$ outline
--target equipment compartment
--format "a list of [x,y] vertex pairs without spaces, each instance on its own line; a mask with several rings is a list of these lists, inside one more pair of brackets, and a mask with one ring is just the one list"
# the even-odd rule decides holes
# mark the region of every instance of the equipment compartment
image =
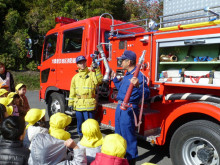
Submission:
[[206,39],[202,38],[203,39],[191,39],[171,41],[157,41],[157,64],[156,69],[157,67],[156,81],[161,82],[188,84],[202,85],[207,84],[219,86],[220,78],[219,74],[220,68],[220,38],[210,38]]

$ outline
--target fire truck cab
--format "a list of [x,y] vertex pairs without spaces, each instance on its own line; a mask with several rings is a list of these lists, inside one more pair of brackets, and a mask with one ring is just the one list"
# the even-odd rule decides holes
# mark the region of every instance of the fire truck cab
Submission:
[[[80,55],[85,55],[87,59],[88,66],[90,66],[92,59],[90,58],[90,54],[93,54],[97,48],[99,33],[101,42],[108,43],[108,39],[110,30],[110,26],[112,23],[112,19],[102,18],[101,23],[101,27],[99,31],[99,17],[95,17],[79,21],[63,17],[59,17],[55,19],[57,23],[55,28],[49,31],[46,35],[43,47],[41,62],[41,64],[38,68],[40,71],[40,90],[39,94],[40,100],[43,100],[47,103],[49,115],[60,111],[63,112],[67,107],[67,99],[69,94],[70,84],[72,78],[77,72],[76,63],[75,58]],[[103,49],[108,57],[109,47],[105,45]],[[103,73],[105,68],[101,66]]]

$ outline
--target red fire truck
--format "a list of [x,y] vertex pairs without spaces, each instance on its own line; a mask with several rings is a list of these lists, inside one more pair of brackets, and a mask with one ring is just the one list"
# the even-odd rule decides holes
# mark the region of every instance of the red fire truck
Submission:
[[[120,62],[116,59],[126,50],[130,50],[135,51],[139,59],[143,50],[146,50],[145,60],[141,68],[147,79],[151,94],[149,99],[145,101],[141,126],[137,136],[157,145],[164,145],[168,143],[170,147],[170,155],[174,165],[200,165],[204,164],[209,165],[220,164],[220,56],[220,24],[219,15],[206,7],[206,12],[209,12],[208,21],[193,23],[172,25],[177,20],[170,21],[163,17],[160,23],[161,27],[158,31],[147,29],[145,23],[142,27],[132,24],[140,21],[125,23],[101,17],[95,17],[80,21],[63,18],[58,19],[59,22],[54,29],[50,30],[46,36],[43,48],[41,66],[39,66],[41,74],[41,80],[40,99],[45,101],[48,106],[48,111],[50,115],[59,111],[64,112],[67,108],[67,103],[71,80],[76,70],[75,58],[79,55],[85,55],[88,60],[88,67],[92,61],[90,56],[96,49],[106,55],[99,58],[106,58],[107,63],[102,61],[100,65],[103,75],[105,75],[107,66],[116,72],[118,77],[123,77],[126,71],[120,67]],[[100,87],[98,93],[105,97],[104,102],[100,99],[98,105],[97,118],[103,126],[114,129],[115,124],[114,120],[117,103],[115,99],[117,91],[110,79],[107,86]]]

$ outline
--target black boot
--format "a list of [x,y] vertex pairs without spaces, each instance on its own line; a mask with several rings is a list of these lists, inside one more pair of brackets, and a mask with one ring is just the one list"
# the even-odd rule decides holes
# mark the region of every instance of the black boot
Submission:
[[130,159],[132,160],[128,160],[129,165],[135,165],[136,163],[136,159]]

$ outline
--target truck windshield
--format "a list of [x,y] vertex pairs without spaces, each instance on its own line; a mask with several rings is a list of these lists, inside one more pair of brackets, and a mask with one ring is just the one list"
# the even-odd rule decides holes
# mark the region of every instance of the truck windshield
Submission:
[[48,59],[54,55],[56,51],[57,35],[57,33],[53,34],[52,34],[46,37],[44,45],[43,57],[43,61],[44,61]]
[[83,28],[77,28],[79,29],[75,29],[69,30],[64,32],[63,49],[63,53],[68,53],[77,52],[81,51],[82,41]]

